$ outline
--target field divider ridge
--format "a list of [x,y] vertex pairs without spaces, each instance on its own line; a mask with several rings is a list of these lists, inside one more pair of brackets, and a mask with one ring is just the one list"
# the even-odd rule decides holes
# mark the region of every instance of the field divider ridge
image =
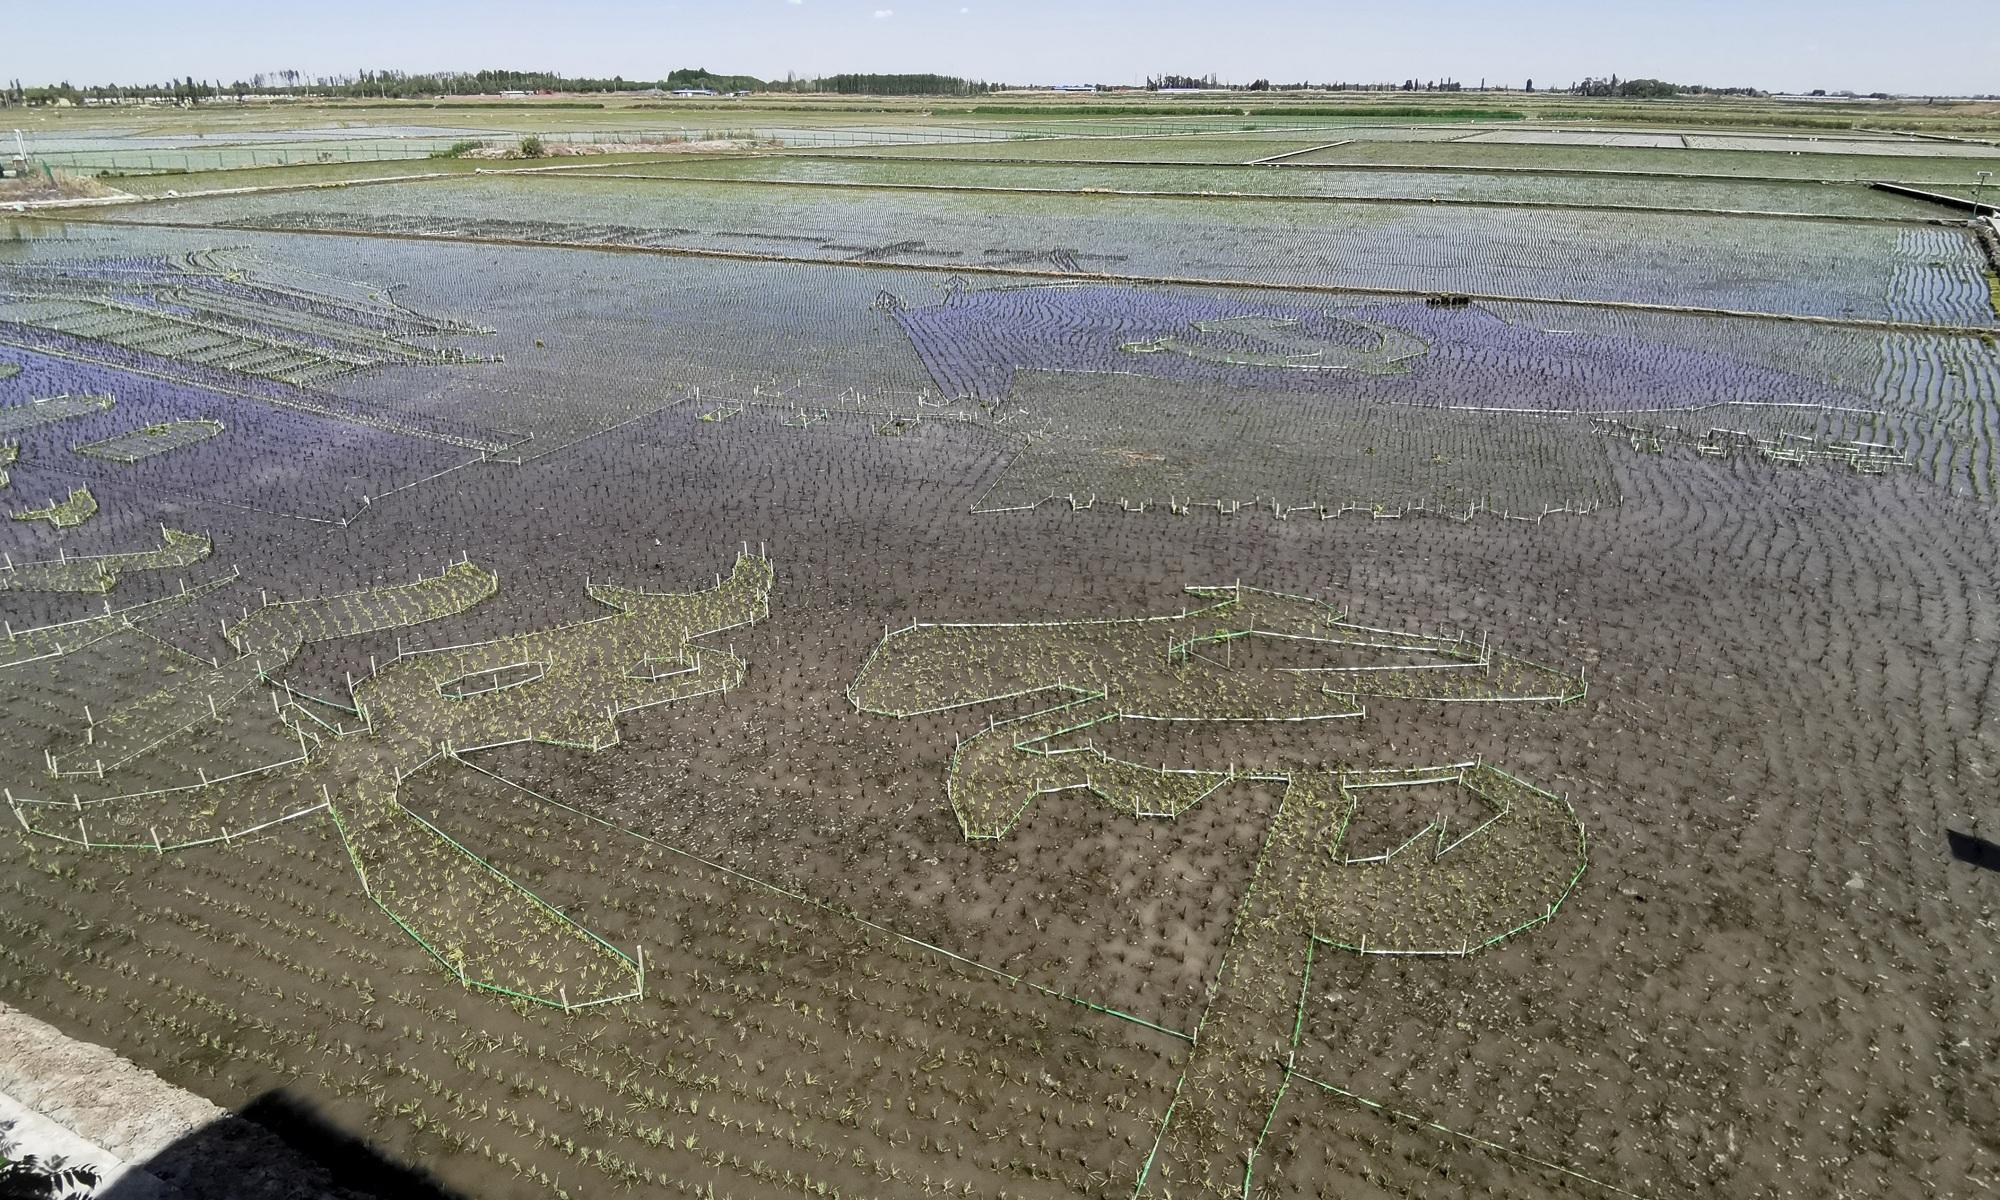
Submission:
[[1579,201],[1488,199],[1465,197],[1422,197],[1311,193],[1182,191],[1146,189],[1068,188],[834,180],[807,180],[687,175],[654,175],[631,172],[572,170],[559,175],[529,170],[479,170],[478,175],[517,175],[564,179],[596,179],[675,184],[690,183],[786,187],[1070,197],[1080,199],[1144,199],[1420,206],[1615,212],[1776,219],[1891,225],[1958,226],[1964,222],[1957,218],[1871,214],[1839,214],[1796,211],[1598,203]]
[[[967,164],[1028,167],[1072,166],[1236,170],[1324,170],[1427,174],[1479,174],[1545,176],[1604,177],[1639,181],[1667,179],[1732,183],[1807,184],[1866,187],[1872,179],[1736,174],[1713,172],[1653,171],[1613,168],[1564,166],[1552,167],[1487,164],[1411,163],[1353,161],[1319,162],[1284,161],[1262,164],[1232,161],[1105,159],[1044,159],[874,153],[827,150],[798,150],[757,155],[736,155],[730,157],[819,158],[839,160]],[[1963,181],[1901,181],[1896,182],[1942,186],[1963,186]]]

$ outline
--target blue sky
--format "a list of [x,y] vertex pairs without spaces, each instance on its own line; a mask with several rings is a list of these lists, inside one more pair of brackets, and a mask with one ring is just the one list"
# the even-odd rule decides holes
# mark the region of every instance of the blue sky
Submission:
[[566,5],[499,0],[342,0],[314,5],[267,0],[95,0],[90,4],[20,4],[0,31],[0,76],[32,82],[146,81],[187,74],[226,80],[291,66],[310,74],[388,67],[421,70],[507,66],[653,79],[683,64],[771,77],[839,71],[937,71],[1012,82],[1138,82],[1149,72],[1213,73],[1230,80],[1453,78],[1561,85],[1587,74],[1660,77],[1683,82],[1923,93],[2000,92],[2000,26],[1980,4],[1911,0],[1745,0],[1639,4],[1564,0],[1284,3],[1263,0],[718,0],[711,2],[592,0]]

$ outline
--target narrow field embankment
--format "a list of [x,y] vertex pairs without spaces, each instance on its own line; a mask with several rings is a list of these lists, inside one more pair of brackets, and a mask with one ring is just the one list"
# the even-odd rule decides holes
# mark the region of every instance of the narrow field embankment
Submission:
[[1990,303],[1996,317],[2000,319],[2000,216],[1989,215],[1980,220],[1975,220],[1972,226],[1975,238],[1987,256],[1988,264],[1986,273]]
[[1967,212],[1977,216],[1993,217],[2000,214],[2000,206],[1979,202],[1965,198],[1885,181],[1870,181],[1870,188],[1917,199]]
[[349,179],[211,189],[160,195],[121,193],[115,195],[21,201],[3,206],[8,211],[25,213],[52,210],[84,209],[159,201],[238,196],[332,189],[388,183],[398,183],[460,176],[460,172],[440,172],[430,171]]
[[806,188],[945,193],[1050,196],[1081,199],[1140,199],[1402,206],[1420,205],[1506,209],[1646,213],[1884,224],[1957,224],[1952,218],[1938,217],[1819,213],[1778,210],[1602,203],[1579,201],[1377,195],[1291,192],[1198,191],[1110,188],[1095,186],[1070,188],[849,180],[815,180],[706,175],[651,175],[642,173],[567,169],[555,175],[547,167],[479,172],[559,179],[611,179],[668,184],[695,183],[775,188]]
[[51,1025],[0,1002],[0,1120],[10,1124],[7,1139],[15,1143],[16,1154],[61,1155],[70,1161],[97,1170],[101,1187],[117,1187],[121,1196],[173,1198],[180,1194],[136,1164],[160,1154],[178,1140],[226,1114],[205,1099],[170,1084],[105,1047],[69,1038]]

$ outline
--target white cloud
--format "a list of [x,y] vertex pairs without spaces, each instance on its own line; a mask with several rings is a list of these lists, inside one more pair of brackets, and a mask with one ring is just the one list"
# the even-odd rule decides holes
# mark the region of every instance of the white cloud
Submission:
[[880,20],[891,18],[894,14],[894,9],[875,9],[873,15],[875,19]]

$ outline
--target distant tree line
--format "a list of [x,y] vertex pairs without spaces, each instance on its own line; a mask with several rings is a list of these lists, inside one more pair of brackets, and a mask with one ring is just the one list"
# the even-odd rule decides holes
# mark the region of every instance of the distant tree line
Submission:
[[791,79],[768,84],[765,90],[879,96],[965,96],[982,95],[998,89],[1004,85],[933,73],[899,74],[867,74],[843,73],[808,79]]
[[1648,78],[1621,80],[1614,74],[1606,78],[1585,78],[1568,89],[1573,94],[1585,96],[1651,99],[1663,99],[1685,94],[1717,95],[1759,97],[1766,95],[1765,91],[1749,87],[1713,87],[1702,85],[1679,84]]
[[504,90],[613,92],[642,90],[667,84],[663,81],[569,77],[550,72],[500,70],[448,73],[411,73],[391,69],[358,71],[352,74],[312,75],[289,69],[228,81],[173,77],[166,82],[116,83],[77,87],[67,82],[18,90],[17,102],[36,104],[65,99],[73,103],[85,100],[155,99],[194,104],[220,97],[240,98],[251,95],[405,99],[430,96],[487,94]]
[[[1441,91],[1456,92],[1464,90],[1464,84],[1454,80],[1418,80],[1413,78],[1402,81],[1353,82],[1345,81],[1316,83],[1303,81],[1288,83],[1277,83],[1262,77],[1245,84],[1220,84],[1215,75],[1194,76],[1169,73],[1146,77],[1145,90],[1218,90],[1252,92],[1268,92],[1302,91],[1323,92]],[[1534,91],[1531,80],[1527,91]]]
[[704,88],[720,92],[761,90],[765,86],[762,80],[746,75],[717,75],[703,68],[680,68],[670,72],[660,86],[667,91],[688,88]]
[[192,105],[220,97],[277,96],[396,99],[482,95],[505,91],[626,93],[656,89],[708,88],[717,91],[771,91],[873,95],[981,96],[1001,85],[938,74],[838,74],[818,78],[765,81],[749,75],[717,75],[703,68],[679,68],[660,79],[574,77],[546,71],[497,70],[433,73],[362,69],[352,74],[312,75],[288,69],[227,82],[175,77],[164,83],[101,84],[78,87],[67,82],[25,88],[18,80],[0,91],[0,103],[36,105],[65,101],[152,99]]
[[[1426,80],[1414,78],[1397,81],[1274,84],[1269,79],[1259,79],[1247,84],[1220,84],[1213,73],[1204,76],[1165,74],[1147,77],[1145,87],[1149,90],[1195,89],[1241,91],[1351,91],[1456,92],[1467,90],[1462,82],[1451,78]],[[1729,95],[1759,97],[1767,94],[1757,88],[1676,84],[1654,79],[1621,80],[1615,75],[1605,79],[1587,78],[1568,89],[1572,94],[1597,97],[1664,98],[1685,94]],[[1523,91],[1535,92],[1534,82],[1530,78]],[[1480,90],[1488,90],[1482,80]]]
[[[191,105],[222,97],[274,96],[394,99],[486,95],[504,91],[622,93],[703,88],[720,92],[749,91],[885,96],[981,96],[1007,87],[1003,84],[932,73],[892,74],[846,73],[775,81],[684,66],[657,80],[566,76],[556,72],[494,69],[465,72],[411,73],[392,69],[360,70],[351,74],[311,75],[292,69],[259,73],[234,81],[173,77],[164,82],[76,86],[67,81],[27,87],[17,78],[0,90],[0,106],[39,105],[60,101],[153,99]],[[1454,79],[1277,83],[1261,77],[1246,84],[1221,84],[1215,74],[1162,73],[1145,77],[1145,90],[1218,90],[1244,92],[1460,92],[1466,86]],[[1562,90],[1578,96],[1645,99],[1663,99],[1681,95],[1764,96],[1762,89],[1673,83],[1652,78],[1622,79],[1615,75],[1586,78]],[[1536,91],[1531,79],[1523,91]]]

